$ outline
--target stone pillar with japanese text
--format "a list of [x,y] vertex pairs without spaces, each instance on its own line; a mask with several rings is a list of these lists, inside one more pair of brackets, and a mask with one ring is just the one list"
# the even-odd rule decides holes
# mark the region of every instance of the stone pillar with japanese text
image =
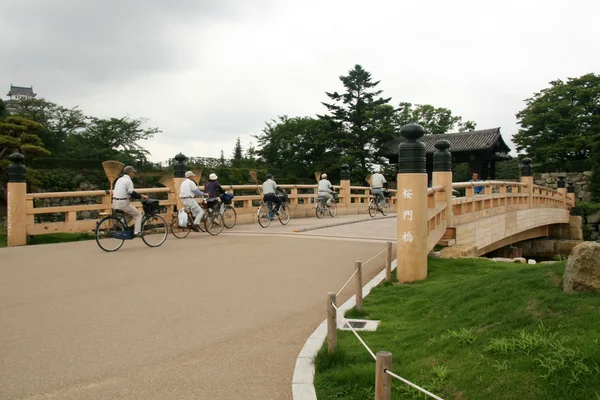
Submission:
[[[183,181],[185,181],[185,173],[187,169],[187,166],[185,162],[188,158],[181,152],[174,157],[175,161],[174,166],[174,188],[176,195],[177,209],[181,209],[184,207],[182,202],[180,198],[180,188]],[[200,177],[197,178],[200,180]]]
[[424,128],[417,124],[409,124],[401,127],[400,134],[407,140],[399,145],[399,151],[397,199],[397,257],[398,261],[397,276],[399,282],[408,282],[425,279],[427,275],[427,238],[428,234],[427,201],[427,192],[426,151],[424,143],[418,141],[425,133]]

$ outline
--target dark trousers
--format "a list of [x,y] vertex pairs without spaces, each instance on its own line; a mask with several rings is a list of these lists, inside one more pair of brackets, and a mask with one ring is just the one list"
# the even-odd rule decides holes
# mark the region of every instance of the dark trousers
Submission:
[[265,194],[263,198],[265,202],[271,202],[276,204],[275,209],[275,211],[279,211],[280,206],[282,202],[282,198],[274,194],[270,193],[269,194]]

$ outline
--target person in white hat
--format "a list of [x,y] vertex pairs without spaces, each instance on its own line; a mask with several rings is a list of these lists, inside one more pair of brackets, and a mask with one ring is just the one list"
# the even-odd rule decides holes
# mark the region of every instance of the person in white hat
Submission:
[[191,179],[196,175],[191,171],[187,171],[185,174],[186,180],[181,183],[180,190],[180,198],[186,210],[190,210],[194,218],[192,229],[197,232],[200,231],[199,225],[202,215],[202,209],[194,199],[194,195],[200,196],[204,196],[204,192],[200,191],[197,187],[196,183]]
[[318,196],[320,197],[324,197],[326,201],[326,206],[330,206],[333,197],[332,193],[334,192],[332,183],[327,179],[327,174],[323,173],[321,176],[321,179],[318,184]]
[[[208,196],[207,201],[207,208],[214,208],[215,212],[219,212],[218,208],[219,204],[219,196],[225,192],[225,191],[220,184],[217,179],[219,179],[215,173],[210,173],[208,181],[205,185],[205,190]],[[214,221],[217,223],[218,225],[218,221]]]
[[126,166],[123,170],[124,174],[116,181],[113,193],[113,203],[112,205],[113,209],[122,211],[127,215],[131,216],[134,220],[134,236],[140,236],[142,217],[140,211],[131,204],[131,199],[148,199],[148,196],[135,192],[132,179],[137,171],[131,166]]

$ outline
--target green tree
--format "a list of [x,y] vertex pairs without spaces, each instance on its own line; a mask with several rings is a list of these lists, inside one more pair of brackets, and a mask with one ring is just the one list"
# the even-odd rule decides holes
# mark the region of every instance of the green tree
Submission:
[[513,139],[519,151],[524,151],[532,158],[535,163],[560,167],[573,160],[584,160],[590,157],[595,137],[600,134],[600,76],[592,73],[576,78],[568,78],[567,83],[560,80],[550,81],[550,87],[543,89],[525,101],[526,107],[517,114],[518,121],[521,127]]
[[24,99],[14,102],[12,106],[15,114],[36,122],[41,124],[46,128],[38,134],[48,149],[52,152],[54,157],[60,158],[64,156],[63,152],[65,151],[64,145],[70,136],[82,132],[87,125],[87,119],[83,112],[76,107],[70,109],[45,100],[46,99]]
[[1,99],[0,100],[0,119],[5,117],[9,115],[8,110],[7,110],[5,102]]
[[256,136],[259,148],[257,152],[263,163],[278,170],[280,175],[284,175],[288,179],[300,182],[314,182],[314,172],[318,170],[325,171],[339,170],[341,163],[340,157],[333,149],[331,140],[329,139],[330,129],[329,123],[325,120],[306,117],[289,118],[288,116],[279,116],[278,119],[267,123],[261,134]]
[[234,148],[233,155],[232,163],[233,167],[240,167],[243,163],[244,158],[243,155],[243,149],[242,147],[240,138],[239,137],[236,139],[236,143]]
[[66,155],[71,158],[78,159],[92,159],[103,160],[114,159],[125,162],[140,161],[145,161],[149,152],[137,142],[150,139],[156,134],[162,132],[157,128],[144,128],[146,120],[140,118],[134,119],[124,117],[106,119],[92,118],[83,132],[69,136],[66,142]]
[[0,160],[4,159],[14,151],[18,151],[23,154],[29,159],[48,156],[50,153],[45,147],[38,134],[44,130],[43,125],[33,121],[17,116],[9,116],[0,120]]
[[412,123],[417,123],[424,127],[428,134],[442,134],[450,132],[462,132],[475,130],[476,126],[475,122],[471,121],[463,121],[462,117],[453,115],[451,110],[441,107],[437,107],[427,104],[423,105],[417,104],[414,105],[407,102],[401,102],[394,116],[394,121],[398,129],[407,124]]
[[345,88],[345,93],[331,92],[325,92],[334,103],[322,103],[329,111],[328,115],[319,116],[320,119],[328,123],[331,134],[329,138],[336,151],[337,155],[351,166],[354,173],[364,177],[371,163],[375,161],[375,153],[379,145],[392,139],[394,135],[394,129],[393,120],[394,110],[388,103],[391,99],[380,97],[382,90],[375,89],[380,82],[371,80],[371,74],[358,64],[347,75],[339,77]]
[[223,150],[221,150],[220,154],[219,163],[221,167],[225,166],[226,162],[226,159],[225,159]]

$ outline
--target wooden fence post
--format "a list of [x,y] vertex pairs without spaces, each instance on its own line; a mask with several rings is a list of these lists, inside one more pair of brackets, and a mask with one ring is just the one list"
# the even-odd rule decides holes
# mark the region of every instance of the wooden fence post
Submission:
[[532,209],[533,205],[533,198],[534,190],[533,185],[534,183],[531,162],[533,161],[529,158],[524,158],[520,167],[521,176],[520,181],[526,184],[527,191],[526,192],[528,195],[527,201],[528,203],[528,208]]
[[392,242],[387,242],[387,248],[385,265],[386,271],[386,282],[391,282],[392,276],[391,272],[392,256]]
[[[174,188],[178,210],[184,208],[183,204],[180,198],[180,189],[181,185],[185,180],[185,174],[187,167],[186,163],[187,157],[181,153],[179,153],[173,158],[177,161],[174,164]],[[201,177],[198,177],[199,184]]]
[[22,154],[15,152],[8,157],[12,164],[8,166],[7,201],[7,243],[8,247],[26,245],[27,241],[27,212],[25,167],[23,163],[25,158]]
[[357,271],[356,276],[356,286],[357,284],[356,291],[356,310],[362,313],[363,311],[362,280],[362,263],[361,261],[357,261],[356,260],[355,265]]
[[433,145],[437,150],[433,156],[432,186],[436,186],[440,185],[444,186],[444,191],[435,193],[437,201],[446,203],[446,209],[445,218],[447,222],[447,227],[451,226],[453,222],[452,186],[453,180],[453,176],[451,162],[451,152],[447,150],[450,148],[450,143],[446,140],[439,140]]
[[387,370],[391,370],[392,366],[392,353],[387,351],[380,351],[376,353],[376,367],[375,400],[391,400],[391,376],[384,372]]
[[329,292],[327,296],[327,327],[328,349],[329,354],[334,354],[337,350],[337,312],[333,305],[337,306],[336,299],[336,293]]

